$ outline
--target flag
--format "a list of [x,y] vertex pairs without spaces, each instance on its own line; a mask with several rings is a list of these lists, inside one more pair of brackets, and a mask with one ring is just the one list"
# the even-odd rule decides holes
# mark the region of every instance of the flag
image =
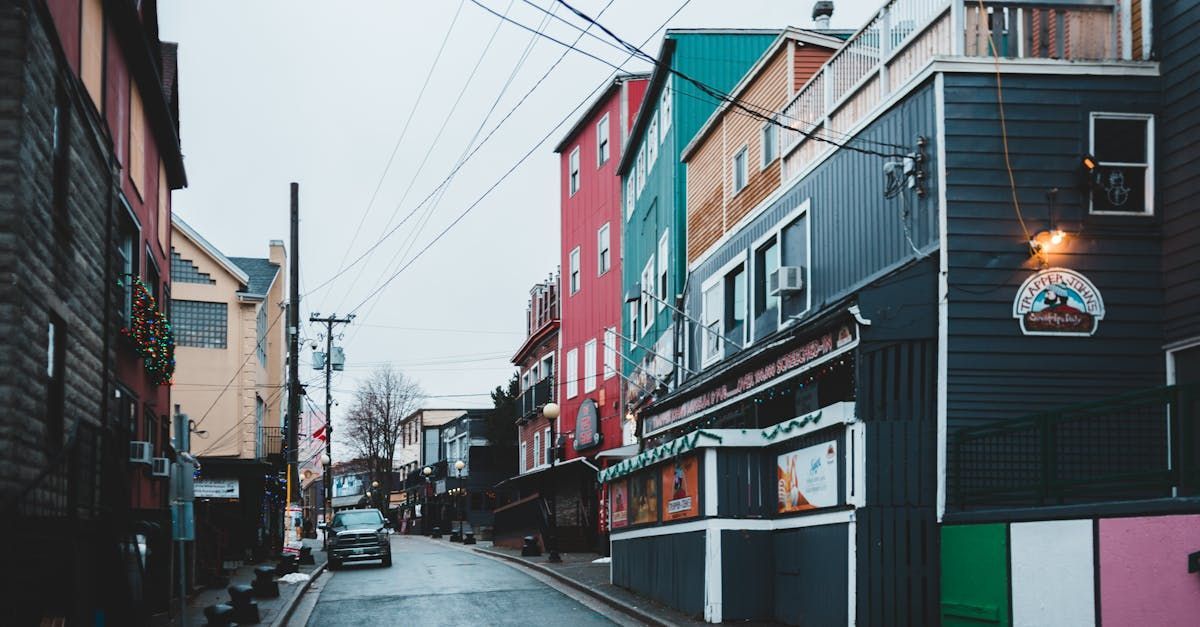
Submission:
[[327,440],[326,429],[326,425],[322,425],[322,426],[312,433],[312,437],[319,440],[323,441]]

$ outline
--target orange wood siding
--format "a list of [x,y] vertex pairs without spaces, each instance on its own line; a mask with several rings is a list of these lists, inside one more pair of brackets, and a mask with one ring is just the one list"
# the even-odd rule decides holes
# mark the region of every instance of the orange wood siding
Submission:
[[724,182],[721,171],[724,153],[721,143],[721,133],[714,131],[708,135],[693,154],[687,165],[687,259],[689,264],[722,236],[724,222]]
[[1130,12],[1132,36],[1131,38],[1132,58],[1136,60],[1143,60],[1143,8],[1141,0],[1132,0]]
[[832,54],[832,50],[797,43],[794,58],[794,76],[793,93],[797,92],[820,68]]

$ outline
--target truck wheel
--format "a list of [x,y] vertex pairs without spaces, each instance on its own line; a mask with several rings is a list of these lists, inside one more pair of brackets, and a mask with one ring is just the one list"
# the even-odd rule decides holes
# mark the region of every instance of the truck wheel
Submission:
[[386,554],[382,561],[382,565],[385,567],[392,567],[392,557],[390,552]]

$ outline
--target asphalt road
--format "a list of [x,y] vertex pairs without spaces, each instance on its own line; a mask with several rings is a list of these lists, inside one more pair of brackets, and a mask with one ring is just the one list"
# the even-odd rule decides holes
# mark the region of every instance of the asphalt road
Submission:
[[616,623],[606,617],[602,606],[588,606],[533,577],[521,569],[440,541],[403,536],[392,536],[394,566],[385,569],[376,562],[352,563],[326,575],[307,623],[309,627],[365,626],[369,625],[418,627],[487,625],[562,626],[580,627],[625,624],[619,617]]

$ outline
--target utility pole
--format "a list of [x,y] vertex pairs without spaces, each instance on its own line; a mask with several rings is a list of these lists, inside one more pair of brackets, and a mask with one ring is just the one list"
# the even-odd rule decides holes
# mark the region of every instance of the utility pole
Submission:
[[285,541],[289,536],[289,526],[295,526],[290,513],[299,500],[298,454],[299,416],[301,408],[301,393],[299,377],[299,214],[298,183],[292,182],[290,186],[290,238],[291,246],[290,257],[289,300],[287,313],[288,351],[288,414],[287,437],[287,498],[283,529]]
[[[326,344],[324,363],[326,400],[325,407],[325,457],[329,460],[323,471],[325,494],[325,524],[329,525],[332,520],[333,511],[332,504],[332,466],[333,462],[331,445],[333,432],[331,419],[332,403],[331,377],[334,366],[333,361],[333,329],[336,324],[350,324],[354,318],[354,314],[350,314],[344,318],[338,318],[336,313],[322,318],[319,313],[313,313],[310,317],[310,321],[325,324],[326,328],[325,338]],[[325,534],[326,542],[329,534]]]

